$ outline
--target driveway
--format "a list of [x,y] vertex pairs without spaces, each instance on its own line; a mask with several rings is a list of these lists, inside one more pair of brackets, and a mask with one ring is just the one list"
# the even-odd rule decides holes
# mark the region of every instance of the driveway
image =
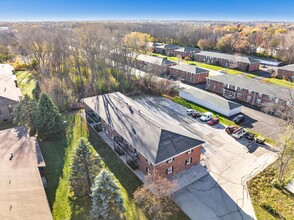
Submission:
[[181,126],[186,129],[202,138],[206,143],[204,146],[201,163],[206,165],[209,174],[199,180],[189,185],[180,191],[173,194],[173,198],[177,205],[192,219],[198,220],[203,219],[255,219],[255,216],[249,195],[247,191],[246,183],[250,178],[276,160],[276,155],[270,147],[266,146],[259,146],[244,138],[237,141],[225,132],[223,125],[210,126],[198,119],[194,119],[186,115],[187,108],[162,97],[142,97],[135,100],[168,120],[176,126]]

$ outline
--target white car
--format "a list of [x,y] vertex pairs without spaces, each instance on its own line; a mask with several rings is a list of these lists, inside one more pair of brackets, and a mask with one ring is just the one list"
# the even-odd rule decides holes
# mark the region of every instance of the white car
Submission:
[[212,119],[213,114],[211,112],[207,112],[203,114],[202,115],[200,118],[201,121],[208,121]]
[[193,109],[188,109],[186,113],[188,114],[186,115],[192,115],[193,113],[197,113],[197,111]]

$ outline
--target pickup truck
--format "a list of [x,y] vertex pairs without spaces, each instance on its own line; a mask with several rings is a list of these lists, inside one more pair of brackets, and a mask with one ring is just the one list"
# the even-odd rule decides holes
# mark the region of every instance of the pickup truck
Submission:
[[246,135],[247,131],[243,128],[242,127],[238,129],[231,135],[234,137],[238,139],[239,139]]

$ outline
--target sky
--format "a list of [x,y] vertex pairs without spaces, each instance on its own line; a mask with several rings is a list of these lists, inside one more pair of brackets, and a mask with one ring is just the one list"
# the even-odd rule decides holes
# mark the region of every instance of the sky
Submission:
[[0,21],[39,21],[78,20],[169,20],[211,20],[234,21],[290,21],[294,22],[294,0],[168,0],[142,0],[84,0],[0,0]]

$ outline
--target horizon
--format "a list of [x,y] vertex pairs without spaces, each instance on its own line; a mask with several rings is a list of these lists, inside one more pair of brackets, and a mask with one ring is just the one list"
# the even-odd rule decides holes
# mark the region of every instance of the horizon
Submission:
[[[105,2],[101,2],[93,0],[89,0],[83,3],[79,2],[72,2],[68,0],[61,1],[53,0],[49,2],[40,2],[36,0],[29,0],[25,3],[19,0],[14,0],[0,3],[5,10],[0,15],[1,22],[32,22],[59,21],[63,22],[70,21],[212,21],[235,22],[294,22],[294,2],[287,0],[269,2],[265,0],[256,1],[252,0],[247,0],[245,5],[231,0],[225,0],[221,2],[215,0],[211,0],[209,3],[205,2],[186,0],[180,3],[174,3],[164,0],[160,2],[153,0],[146,2],[139,2],[132,0],[121,2],[116,0]],[[280,12],[283,8],[283,13]]]

